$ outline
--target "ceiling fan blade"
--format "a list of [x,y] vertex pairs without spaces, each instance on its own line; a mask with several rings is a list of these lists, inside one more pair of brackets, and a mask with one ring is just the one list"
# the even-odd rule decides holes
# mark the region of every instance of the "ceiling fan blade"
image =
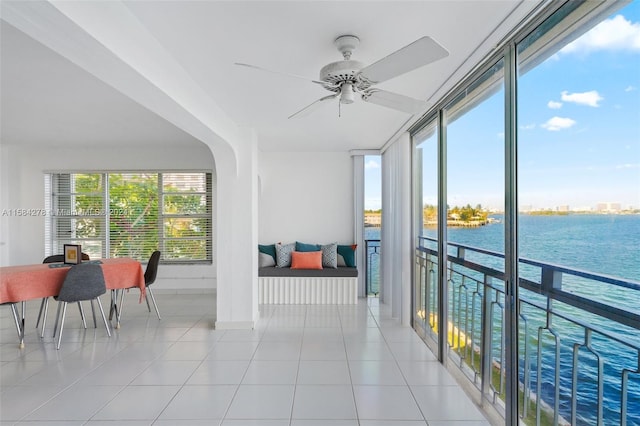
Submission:
[[387,107],[393,109],[413,114],[419,113],[427,106],[427,102],[423,101],[399,94],[378,89],[371,89],[362,95],[363,102],[364,101]]
[[305,80],[318,84],[323,85],[331,85],[330,83],[317,80],[310,79],[306,77],[293,74],[284,72],[271,70],[257,66],[243,63],[235,63],[235,65],[246,67],[254,69],[268,72],[287,76]]
[[303,117],[308,115],[315,110],[325,102],[336,98],[340,96],[339,91],[338,93],[323,97],[315,101],[309,105],[289,116],[288,119]]
[[442,46],[430,37],[425,36],[360,70],[360,74],[372,83],[378,83],[403,74],[448,56],[449,52]]

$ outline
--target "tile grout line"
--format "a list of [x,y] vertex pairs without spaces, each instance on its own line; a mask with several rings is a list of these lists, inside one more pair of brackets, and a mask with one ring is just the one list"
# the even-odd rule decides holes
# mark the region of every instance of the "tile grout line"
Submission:
[[[354,407],[357,425],[360,426],[360,417],[356,400],[355,392],[349,359],[347,348],[346,340],[344,335],[344,331],[342,318],[339,313],[340,327],[342,337],[343,347],[344,345],[345,360],[349,377],[350,384]],[[367,302],[367,312],[370,313],[369,308]]]
[[[236,397],[244,379],[250,367],[255,355],[255,353],[262,342],[264,336],[263,332],[258,340],[258,343],[252,353],[246,368],[235,389],[227,407],[226,407],[225,411],[220,420],[220,425],[226,420],[231,407]],[[269,315],[267,322],[267,325],[265,329],[269,327],[274,311],[272,310]]]
[[[179,388],[175,394],[170,399],[164,407],[153,420],[151,424],[153,424],[160,420],[160,418],[169,406],[175,399],[178,394],[183,390],[189,380],[193,375],[198,368],[203,365],[208,355],[213,349],[210,349],[208,353],[203,358],[196,368],[193,371],[185,380],[183,384]],[[201,316],[199,320],[194,323],[187,331],[180,336],[183,337],[188,331],[192,330],[195,326],[203,317]],[[223,331],[222,336],[213,342],[216,343],[226,334],[226,331]],[[168,349],[167,347],[167,351],[177,343],[179,343],[179,338]],[[141,372],[139,375],[135,376],[133,380],[142,374]],[[153,360],[156,361],[159,357]],[[145,369],[143,372],[147,370]]]

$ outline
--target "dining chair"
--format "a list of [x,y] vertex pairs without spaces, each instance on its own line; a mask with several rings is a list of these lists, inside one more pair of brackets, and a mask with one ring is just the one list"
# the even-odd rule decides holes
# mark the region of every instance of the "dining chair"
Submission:
[[[150,285],[154,283],[156,279],[159,262],[161,255],[160,251],[156,250],[151,255],[144,274],[146,291],[145,298],[149,312],[151,312],[148,295],[149,296],[150,294],[158,319],[161,320],[158,307]],[[119,324],[121,318],[125,289],[123,289],[121,294],[119,308],[117,314],[117,323]],[[126,289],[137,288],[137,286],[133,286]]]
[[58,301],[58,307],[54,329],[53,337],[55,337],[62,307],[62,317],[60,321],[60,328],[58,336],[58,342],[56,348],[60,348],[62,337],[67,305],[68,303],[79,302],[85,300],[96,300],[101,313],[108,336],[111,337],[110,329],[99,296],[106,293],[106,285],[102,269],[100,265],[87,263],[72,266],[67,273],[59,293],[54,299]]
[[[35,328],[38,328],[44,310],[43,324],[41,333],[41,337],[44,337],[45,328],[48,309],[48,296],[42,299],[36,324]],[[64,262],[64,254],[54,255],[48,256],[43,260],[42,264],[56,263],[60,263]],[[85,329],[86,327],[86,321],[83,308],[80,302],[78,302],[78,306],[81,316],[83,323]],[[84,261],[90,260],[90,256],[86,253],[82,253],[80,258]],[[95,312],[94,308],[93,303],[91,304],[94,322],[94,327],[97,328]]]

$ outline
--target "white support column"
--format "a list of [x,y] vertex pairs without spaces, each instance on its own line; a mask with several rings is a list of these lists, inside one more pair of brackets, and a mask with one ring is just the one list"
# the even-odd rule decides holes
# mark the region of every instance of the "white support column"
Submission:
[[398,193],[400,197],[400,206],[398,213],[400,217],[399,240],[401,255],[400,271],[401,299],[399,316],[403,325],[409,325],[411,318],[412,272],[413,258],[413,247],[411,233],[411,138],[409,133],[404,133],[397,142],[399,150],[399,184]]
[[238,168],[235,174],[224,162],[216,163],[218,181],[217,218],[217,302],[216,329],[250,329],[255,327],[258,317],[258,256],[256,248],[258,244],[258,153],[256,137],[253,132],[246,130],[241,141],[237,144]]
[[7,209],[11,208],[9,193],[10,183],[16,184],[14,176],[13,182],[10,182],[11,174],[11,165],[9,160],[11,147],[0,144],[0,266],[7,266],[11,264],[9,245],[11,231],[10,222],[10,216],[1,213]]
[[353,163],[354,201],[354,241],[358,246],[358,250],[356,250],[358,273],[358,297],[366,297],[365,259],[367,254],[365,251],[364,232],[364,189],[365,184],[364,179],[364,155],[352,155]]

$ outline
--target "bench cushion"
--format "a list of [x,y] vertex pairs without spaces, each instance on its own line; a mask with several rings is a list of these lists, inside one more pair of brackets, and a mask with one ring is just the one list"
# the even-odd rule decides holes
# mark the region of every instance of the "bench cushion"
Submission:
[[259,277],[357,277],[358,273],[357,268],[353,267],[326,268],[319,270],[295,269],[271,267],[259,268]]

